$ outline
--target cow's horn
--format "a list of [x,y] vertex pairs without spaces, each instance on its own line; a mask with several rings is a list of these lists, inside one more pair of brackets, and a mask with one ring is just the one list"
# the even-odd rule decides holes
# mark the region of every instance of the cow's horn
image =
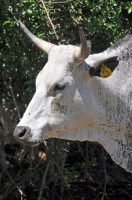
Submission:
[[80,48],[77,49],[74,53],[74,61],[78,63],[82,62],[84,60],[89,56],[91,48],[91,41],[87,41],[85,37],[85,35],[83,31],[82,26],[79,30],[79,34],[81,42],[81,44]]
[[37,37],[31,33],[21,21],[19,21],[20,26],[29,39],[39,48],[43,51],[48,54],[51,49],[51,48],[55,46],[54,44],[47,42]]

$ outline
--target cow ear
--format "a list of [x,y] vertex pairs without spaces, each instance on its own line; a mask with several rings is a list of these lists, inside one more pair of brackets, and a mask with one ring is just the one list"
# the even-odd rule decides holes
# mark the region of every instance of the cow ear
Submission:
[[106,59],[95,62],[93,67],[90,68],[89,73],[91,77],[95,76],[99,76],[100,77],[105,78],[109,77],[117,66],[119,62],[117,59],[117,57],[113,57]]

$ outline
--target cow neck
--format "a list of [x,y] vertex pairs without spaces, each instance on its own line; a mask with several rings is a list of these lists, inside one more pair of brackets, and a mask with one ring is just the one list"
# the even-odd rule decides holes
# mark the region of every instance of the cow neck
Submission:
[[[72,130],[68,132],[62,133],[59,136],[59,138],[71,140],[87,141],[94,141],[100,143],[105,149],[109,154],[114,161],[128,171],[132,171],[132,158],[131,129],[132,131],[130,120],[130,110],[129,105],[126,105],[124,92],[122,92],[121,85],[117,85],[118,80],[115,75],[111,78],[105,79],[97,78],[97,77],[90,79],[92,80],[88,83],[91,88],[92,89],[95,101],[95,111],[93,117],[93,121],[85,127],[81,127],[75,130]],[[127,83],[124,90],[127,90]]]
[[94,121],[93,123],[97,129],[97,126],[99,128],[100,126],[108,130],[108,127],[114,127],[115,131],[120,130],[118,129],[125,130],[126,126],[126,122],[122,116],[121,116],[123,112],[125,102],[124,102],[122,98],[121,99],[122,94],[119,90],[119,87],[116,88],[115,85],[117,85],[115,77],[104,79],[96,77],[90,81],[90,86],[92,89],[93,94],[94,96],[95,102],[94,117]]

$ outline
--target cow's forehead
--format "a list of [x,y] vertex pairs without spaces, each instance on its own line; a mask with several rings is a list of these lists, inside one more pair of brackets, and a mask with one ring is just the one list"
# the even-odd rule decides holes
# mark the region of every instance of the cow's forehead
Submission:
[[48,61],[44,67],[38,75],[36,81],[37,86],[39,83],[43,81],[46,85],[53,85],[57,82],[59,82],[65,79],[65,77],[67,77],[71,75],[72,71],[72,69],[78,64],[74,63],[73,55],[75,51],[78,47],[70,45],[67,46],[63,45],[59,45],[61,46],[56,46],[52,48],[50,52],[48,57]]
[[[67,80],[70,76],[71,75],[70,71],[66,70],[66,69],[67,68],[63,69],[56,68],[58,69],[54,69],[53,71],[47,71],[50,73],[45,72],[45,69],[44,71],[45,75],[44,73],[44,77],[43,81],[44,79],[44,84],[45,84],[47,88],[49,88],[54,85],[58,83],[64,83],[66,82],[66,78]],[[61,64],[60,67],[61,68]]]
[[49,61],[54,62],[54,61],[57,62],[62,62],[62,64],[65,62],[69,63],[73,63],[74,61],[73,57],[74,53],[79,47],[71,45],[58,45],[60,46],[56,46],[51,49],[49,53]]

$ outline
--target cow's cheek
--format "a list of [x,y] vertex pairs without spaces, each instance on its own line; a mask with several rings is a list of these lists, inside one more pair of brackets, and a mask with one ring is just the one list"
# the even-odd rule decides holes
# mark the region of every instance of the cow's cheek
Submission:
[[67,111],[66,106],[64,106],[60,100],[61,99],[55,98],[54,98],[51,103],[51,112],[54,116],[58,118],[58,117],[62,117],[61,116],[66,114],[66,109]]

